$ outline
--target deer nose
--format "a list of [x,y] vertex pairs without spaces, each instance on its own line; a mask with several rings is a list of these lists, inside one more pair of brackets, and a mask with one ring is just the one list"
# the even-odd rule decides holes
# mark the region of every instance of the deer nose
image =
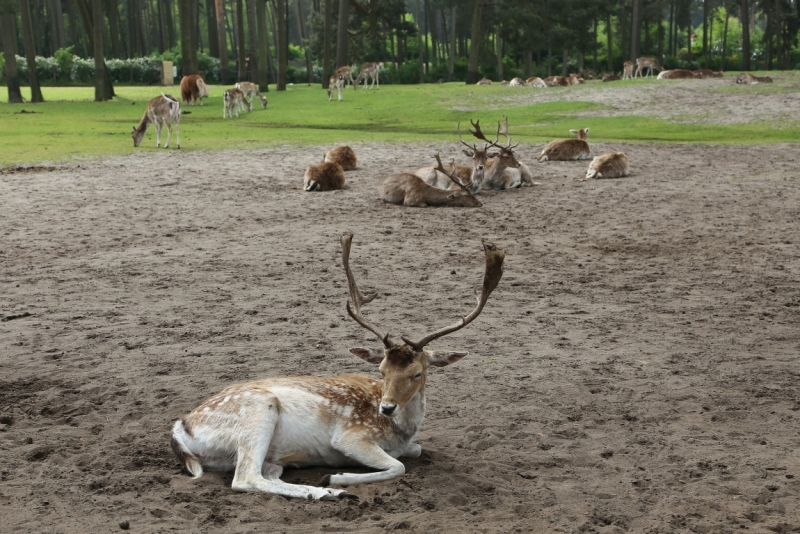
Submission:
[[520,168],[521,167],[521,163],[518,162],[516,165],[516,168]]
[[484,166],[482,165],[478,165],[477,168],[479,170],[483,170]]
[[391,416],[394,412],[397,406],[398,405],[392,404],[381,404],[380,409],[382,414],[387,416]]

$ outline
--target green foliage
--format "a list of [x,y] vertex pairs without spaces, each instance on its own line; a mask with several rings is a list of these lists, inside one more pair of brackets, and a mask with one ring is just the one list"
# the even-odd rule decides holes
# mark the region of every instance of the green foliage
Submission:
[[69,73],[71,73],[74,61],[73,46],[70,46],[66,48],[61,48],[56,51],[53,56],[58,66],[61,76],[65,76],[69,77]]

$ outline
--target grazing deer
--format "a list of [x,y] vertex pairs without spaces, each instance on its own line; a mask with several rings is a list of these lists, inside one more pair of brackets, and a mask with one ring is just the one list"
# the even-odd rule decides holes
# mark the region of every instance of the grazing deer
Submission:
[[478,207],[482,206],[467,186],[460,182],[453,171],[448,173],[442,165],[439,155],[436,153],[435,157],[438,163],[436,170],[446,175],[459,186],[459,190],[454,191],[441,189],[429,185],[416,175],[411,173],[399,173],[391,176],[381,185],[381,198],[384,202],[388,203],[414,207],[443,206],[460,207]]
[[478,85],[492,85],[493,81],[489,79],[484,77],[475,84]]
[[664,70],[659,73],[656,80],[688,79],[694,79],[695,77],[693,72],[689,70],[683,69],[675,69],[671,70]]
[[346,87],[346,82],[349,80],[353,87],[355,91],[357,89],[357,85],[354,80],[352,75],[353,71],[353,67],[347,66],[343,66],[338,69],[334,72],[334,76],[341,76],[344,81],[343,87]]
[[209,89],[200,75],[193,74],[182,77],[180,84],[181,98],[183,102],[188,105],[195,105],[199,100],[199,105],[203,105],[202,99],[210,96]]
[[[330,485],[351,485],[395,479],[405,473],[405,467],[398,457],[419,458],[422,448],[414,440],[423,421],[426,407],[425,387],[429,367],[443,367],[467,356],[467,351],[436,351],[424,348],[430,343],[468,325],[479,315],[502,276],[504,251],[489,242],[483,241],[486,265],[481,293],[475,309],[465,317],[416,341],[401,336],[403,343],[394,343],[388,332],[384,332],[364,317],[361,307],[374,299],[378,293],[364,295],[359,290],[349,264],[352,234],[342,235],[342,260],[349,286],[348,313],[358,324],[378,337],[385,349],[351,348],[349,352],[372,364],[379,364],[383,380],[364,375],[274,377],[228,387],[176,422],[172,428],[171,446],[184,469],[195,478],[202,476],[204,468],[234,471],[232,490],[269,493],[290,497],[321,500],[358,497],[342,489],[326,488]],[[286,483],[279,479],[285,466],[305,467],[310,466],[344,467],[362,465],[378,470],[370,473],[342,473],[324,476],[319,487]]]
[[694,77],[699,79],[714,78],[723,78],[723,71],[712,71],[709,69],[700,69],[693,71]]
[[656,59],[651,57],[640,57],[642,58],[637,58],[636,63],[637,67],[636,70],[635,77],[639,77],[642,73],[645,68],[649,69],[648,70],[648,77],[652,75],[653,68],[663,72],[664,69]]
[[630,61],[625,61],[623,64],[623,73],[622,80],[629,79],[634,79],[633,72],[634,64]]
[[543,88],[547,87],[546,83],[541,78],[537,77],[531,77],[526,80],[526,84],[528,87]]
[[620,178],[629,175],[629,164],[628,159],[624,153],[620,152],[608,153],[594,158],[590,164],[584,179]]
[[521,87],[525,86],[525,82],[519,77],[515,77],[510,81],[508,85],[512,87]]
[[575,130],[570,130],[570,133],[577,136],[577,139],[560,139],[550,142],[543,150],[537,160],[541,162],[548,161],[561,161],[584,160],[589,159],[590,155],[589,146],[587,140],[589,128]]
[[163,94],[150,100],[143,117],[138,126],[134,127],[131,133],[134,143],[134,148],[139,146],[146,131],[150,124],[154,124],[156,129],[157,143],[157,148],[160,147],[160,139],[162,128],[165,124],[168,129],[168,135],[164,148],[168,148],[170,142],[173,124],[175,125],[176,133],[176,140],[177,148],[180,148],[179,127],[181,112],[180,102],[170,95]]
[[345,176],[343,168],[337,163],[333,162],[327,162],[325,157],[322,162],[318,164],[309,166],[306,171],[304,177],[304,185],[303,189],[306,191],[329,191],[342,189],[345,184]]
[[234,111],[237,118],[239,117],[240,111],[245,108],[246,101],[244,97],[244,93],[239,89],[235,88],[224,91],[223,96],[223,119],[229,118],[233,118]]
[[620,81],[621,79],[619,75],[615,73],[611,74],[603,75],[602,82],[605,82]]
[[340,146],[326,152],[324,160],[326,162],[333,162],[339,164],[344,171],[355,170],[357,167],[357,156],[351,147],[347,146]]
[[756,76],[752,74],[748,73],[742,73],[736,77],[735,82],[737,84],[746,84],[769,83],[773,83],[772,77],[768,76]]
[[346,81],[343,76],[334,74],[330,77],[329,82],[329,86],[327,90],[329,101],[331,101],[334,89],[338,90],[338,100],[340,103],[343,99],[342,92],[343,87],[346,85]]
[[267,98],[259,92],[258,85],[251,82],[243,81],[235,84],[235,88],[241,90],[243,93],[248,105],[248,111],[252,111],[254,98],[259,98],[262,104],[262,109],[266,109],[267,105]]
[[[379,72],[384,66],[382,62],[374,62],[372,63],[368,63],[362,67],[355,81],[354,87],[357,87],[362,79],[364,80],[365,90],[377,84],[376,89],[379,89]],[[367,78],[369,78],[371,82],[370,86],[367,88]]]
[[455,183],[449,176],[438,171],[436,167],[432,166],[420,168],[414,173],[426,183],[439,189],[450,190],[458,189],[460,184],[467,186],[473,194],[477,194],[483,184],[485,176],[485,168],[487,160],[487,148],[479,149],[475,144],[471,146],[463,141],[460,130],[460,122],[456,125],[460,142],[467,148],[461,151],[473,160],[473,167],[452,163],[445,167],[446,171],[454,173],[459,183]]

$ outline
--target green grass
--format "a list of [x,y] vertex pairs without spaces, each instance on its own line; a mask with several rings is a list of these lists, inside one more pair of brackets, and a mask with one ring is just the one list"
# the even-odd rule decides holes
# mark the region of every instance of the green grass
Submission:
[[[211,87],[212,96],[203,107],[183,107],[190,112],[181,119],[181,142],[184,150],[258,147],[279,144],[321,144],[366,141],[404,142],[409,141],[456,141],[455,124],[460,120],[466,137],[470,119],[480,119],[488,137],[502,115],[509,115],[511,133],[516,142],[540,144],[555,137],[566,137],[571,128],[590,127],[592,140],[647,142],[712,142],[739,143],[800,141],[800,128],[779,128],[767,122],[731,125],[682,125],[646,116],[575,116],[604,109],[601,104],[581,101],[561,101],[527,105],[524,98],[515,98],[512,103],[505,101],[510,89],[497,86],[478,87],[454,83],[439,85],[385,86],[378,91],[346,90],[343,102],[328,102],[326,93],[317,86],[291,86],[284,92],[269,91],[269,108],[262,111],[257,103],[255,111],[233,120],[222,120],[222,88]],[[160,87],[119,87],[114,102],[92,103],[93,88],[81,87],[43,88],[45,104],[0,105],[0,165],[66,160],[75,157],[155,150],[155,131],[151,126],[139,149],[134,149],[129,131],[140,120],[148,100],[162,92]],[[178,96],[178,87],[169,87],[164,91]],[[580,88],[548,89],[566,91]],[[653,83],[653,79],[634,83]],[[23,109],[34,114],[19,114]]]

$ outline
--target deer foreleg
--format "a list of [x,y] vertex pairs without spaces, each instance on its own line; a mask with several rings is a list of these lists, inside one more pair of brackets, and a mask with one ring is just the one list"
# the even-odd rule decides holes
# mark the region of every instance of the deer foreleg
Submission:
[[157,119],[155,122],[156,133],[157,139],[157,148],[161,147],[160,146],[160,142],[162,125],[161,121]]
[[325,476],[320,484],[326,486],[330,484],[342,485],[366,483],[389,480],[402,476],[406,472],[403,463],[389,455],[375,443],[359,435],[350,435],[346,434],[333,440],[331,444],[337,450],[361,464],[380,471],[372,473],[343,473]]
[[338,88],[338,101],[342,101],[343,99],[342,93],[342,89],[341,84]]
[[176,140],[177,148],[180,149],[180,145],[179,128],[179,122],[177,122],[175,123],[176,135]]

